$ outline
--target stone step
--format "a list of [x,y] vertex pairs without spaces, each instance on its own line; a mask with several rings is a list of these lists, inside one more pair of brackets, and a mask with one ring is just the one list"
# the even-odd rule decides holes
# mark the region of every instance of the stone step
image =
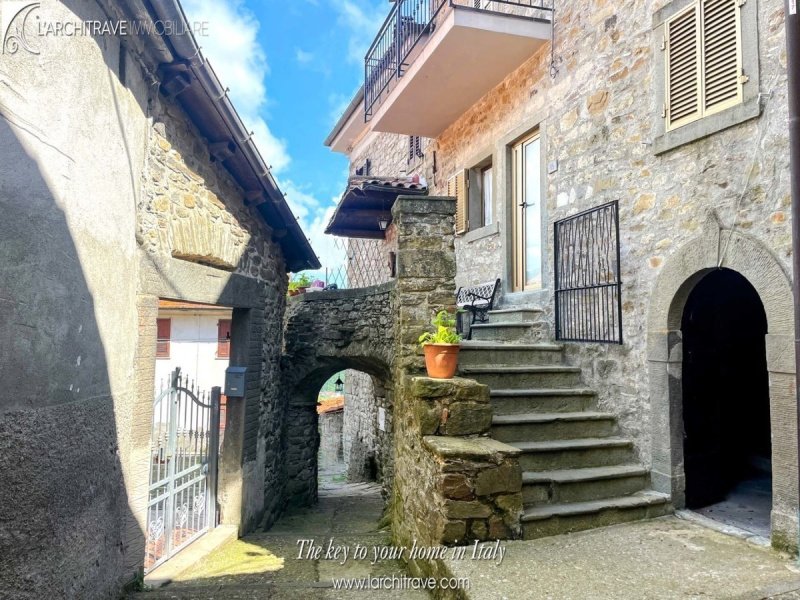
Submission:
[[486,341],[466,340],[461,342],[459,365],[466,366],[501,365],[516,366],[539,365],[558,365],[563,363],[563,345],[546,343],[524,344],[501,343]]
[[580,388],[546,389],[496,389],[492,388],[490,394],[494,415],[525,414],[535,412],[576,412],[584,410],[594,405],[596,393],[592,390]]
[[604,438],[585,438],[562,440],[511,442],[510,445],[519,448],[522,452],[519,458],[522,471],[542,471],[619,465],[632,463],[634,459],[633,446],[630,440],[619,437],[606,437]]
[[548,413],[540,412],[509,415],[497,415],[492,418],[491,437],[502,442],[559,440],[585,438],[600,438],[612,436],[617,432],[616,419],[612,414],[591,411],[561,412]]
[[661,516],[673,511],[667,495],[648,490],[626,496],[581,502],[537,506],[526,509],[522,517],[523,535],[524,539],[531,539],[573,532],[619,523]]
[[531,366],[462,366],[459,370],[462,376],[474,379],[494,389],[561,388],[571,388],[581,383],[581,370],[576,367],[557,365]]
[[586,468],[523,473],[523,501],[526,506],[545,504],[584,502],[594,500],[628,495],[644,489],[648,483],[648,471],[640,465],[620,465],[618,466]]
[[530,323],[512,322],[496,322],[492,323],[477,323],[471,326],[471,340],[506,342],[537,342],[549,339],[549,326],[543,322]]
[[544,316],[544,311],[537,308],[504,308],[502,309],[492,310],[488,312],[489,323],[503,322],[524,323],[532,323],[541,320]]

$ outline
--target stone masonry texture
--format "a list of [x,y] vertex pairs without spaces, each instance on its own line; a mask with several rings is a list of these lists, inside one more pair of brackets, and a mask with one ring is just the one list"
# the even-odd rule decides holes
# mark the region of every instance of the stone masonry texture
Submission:
[[[608,201],[619,200],[620,216],[623,345],[568,344],[569,363],[582,367],[585,383],[597,391],[600,409],[615,413],[625,435],[632,438],[642,461],[650,467],[664,443],[653,437],[654,426],[668,425],[654,410],[653,376],[648,365],[649,316],[654,304],[670,303],[673,298],[659,298],[657,280],[673,261],[682,261],[685,249],[708,237],[708,221],[713,218],[717,228],[761,245],[785,283],[791,272],[791,250],[784,3],[779,0],[760,0],[754,5],[757,16],[757,46],[743,49],[758,56],[759,72],[747,85],[760,85],[760,116],[656,155],[652,146],[662,114],[655,85],[664,61],[654,27],[654,14],[671,3],[664,0],[598,1],[559,4],[555,13],[554,76],[550,76],[551,48],[549,43],[460,116],[429,144],[420,172],[427,174],[432,193],[443,194],[450,175],[490,156],[494,165],[494,213],[500,226],[482,236],[459,236],[455,241],[458,286],[502,278],[504,301],[514,302],[509,285],[512,205],[506,182],[510,172],[507,156],[510,146],[527,132],[540,131],[543,155],[544,290],[523,301],[543,309],[553,331],[553,222]],[[796,518],[790,507],[797,504],[795,430],[792,419],[777,417],[791,413],[791,393],[784,394],[784,374],[791,366],[778,371],[771,365],[775,490],[773,521],[776,538],[796,538]],[[393,134],[369,134],[357,143],[351,159],[354,167],[369,158],[378,165],[402,165],[403,152]],[[710,247],[699,263],[704,268],[737,265],[737,243]],[[765,305],[774,300],[766,295],[787,292],[787,285],[757,288]],[[792,335],[792,322],[771,322],[770,335]],[[432,173],[434,154],[437,170]]]
[[[114,37],[41,38],[41,61],[25,53],[4,57],[0,103],[0,254],[0,333],[7,342],[0,350],[4,393],[0,415],[0,598],[113,598],[142,568],[147,523],[146,508],[158,297],[234,306],[233,360],[248,367],[248,397],[228,414],[241,416],[241,423],[228,423],[226,438],[239,432],[239,457],[230,456],[232,478],[222,491],[226,518],[246,529],[278,515],[283,484],[282,457],[284,406],[279,373],[287,278],[283,254],[260,215],[243,204],[244,192],[218,163],[211,164],[209,146],[180,108],[153,85],[155,66],[132,39],[125,46]],[[120,13],[117,1],[49,3],[47,18],[53,21],[105,20]]]

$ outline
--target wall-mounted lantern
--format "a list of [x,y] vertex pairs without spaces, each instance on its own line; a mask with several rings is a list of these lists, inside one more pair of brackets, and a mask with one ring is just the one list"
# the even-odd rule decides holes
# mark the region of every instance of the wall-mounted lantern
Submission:
[[334,384],[335,386],[335,392],[338,393],[342,393],[344,390],[344,384],[340,377],[337,377],[337,379]]

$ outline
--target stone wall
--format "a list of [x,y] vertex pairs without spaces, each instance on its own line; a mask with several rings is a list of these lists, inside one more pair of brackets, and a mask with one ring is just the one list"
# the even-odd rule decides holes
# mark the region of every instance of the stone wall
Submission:
[[376,442],[377,408],[374,386],[371,376],[348,369],[345,380],[345,400],[343,434],[343,453],[347,471],[347,477],[349,482],[358,482],[375,480],[377,473],[377,459],[375,454]]
[[420,545],[463,544],[472,540],[511,539],[521,536],[520,518],[522,511],[522,482],[517,449],[487,437],[492,415],[488,387],[463,379],[441,380],[424,377],[407,378],[403,394],[410,417],[398,434],[398,445],[406,448],[398,454],[398,483],[402,485],[407,477],[402,503],[396,502],[394,508],[397,522],[393,530],[396,540],[407,545],[416,539]]
[[[134,395],[133,375],[137,333],[135,210],[147,138],[147,85],[140,73],[132,72],[126,86],[109,65],[118,65],[119,42],[109,36],[101,45],[89,36],[67,38],[37,37],[39,57],[24,51],[2,54],[0,97],[0,332],[4,341],[0,350],[0,543],[0,596],[22,600],[37,598],[104,598],[113,596],[133,573],[125,570],[124,527],[130,516],[125,485],[125,463],[130,449],[124,410]],[[47,5],[47,18],[60,22],[108,18],[96,3],[67,1]]]
[[[134,40],[102,36],[39,37],[41,57],[24,52],[4,55],[0,110],[0,205],[3,209],[0,278],[0,332],[9,342],[0,349],[4,394],[0,413],[0,590],[16,598],[112,598],[141,570],[144,558],[156,339],[155,323],[159,296],[234,307],[231,363],[248,367],[247,398],[230,402],[220,485],[223,521],[238,524],[244,530],[277,513],[280,504],[264,490],[280,491],[284,481],[279,454],[284,416],[279,387],[279,363],[286,284],[284,257],[261,217],[242,203],[243,193],[219,163],[211,164],[209,147],[177,105],[160,95],[153,66]],[[41,17],[51,22],[104,21],[116,14],[116,3],[66,1],[41,6]]]
[[344,411],[340,409],[319,414],[320,447],[319,454],[319,463],[322,468],[333,466],[339,464],[344,460],[343,447],[342,443],[343,439],[343,423]]

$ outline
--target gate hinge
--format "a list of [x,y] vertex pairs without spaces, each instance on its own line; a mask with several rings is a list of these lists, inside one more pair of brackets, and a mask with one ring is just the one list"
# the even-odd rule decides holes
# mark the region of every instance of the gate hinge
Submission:
[[666,104],[663,104],[662,107],[661,116],[662,118],[666,118],[667,114]]

